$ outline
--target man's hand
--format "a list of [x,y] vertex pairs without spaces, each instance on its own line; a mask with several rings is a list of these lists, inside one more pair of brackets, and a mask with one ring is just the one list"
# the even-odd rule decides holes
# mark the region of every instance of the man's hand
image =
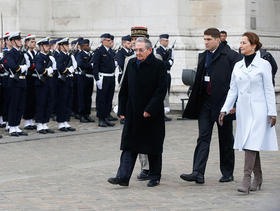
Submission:
[[144,118],[152,117],[150,116],[152,115],[147,112],[144,112],[143,114]]
[[232,114],[234,114],[236,112],[236,108],[235,107],[231,109],[229,113]]
[[120,115],[120,117],[123,121],[125,118],[125,116],[124,115]]
[[269,116],[269,118],[268,122],[269,122],[271,127],[273,127],[276,123],[276,116]]
[[101,90],[102,88],[102,80],[100,79],[97,81],[96,82],[97,88]]
[[219,117],[218,121],[220,126],[224,125],[223,124],[223,120],[226,115],[226,113],[225,112],[221,112],[219,116]]

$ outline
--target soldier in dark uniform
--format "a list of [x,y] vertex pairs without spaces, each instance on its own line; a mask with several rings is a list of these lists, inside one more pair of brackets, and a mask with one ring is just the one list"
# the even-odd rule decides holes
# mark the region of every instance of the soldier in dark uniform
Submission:
[[[73,117],[77,118],[75,119],[79,119],[81,118],[79,113],[78,102],[78,72],[76,71],[74,72],[73,81],[73,96],[72,103],[73,101],[72,113]],[[77,61],[77,57],[81,51],[80,47],[80,43],[79,42],[83,40],[83,37],[79,37],[77,40],[73,40],[71,43],[71,49],[72,53],[74,56]]]
[[97,91],[96,98],[96,102],[97,116],[99,119],[99,126],[102,127],[115,126],[108,121],[113,120],[113,118],[110,114],[112,107],[112,102],[114,94],[115,86],[115,67],[114,55],[111,48],[112,44],[111,35],[107,33],[102,35],[101,34],[101,39],[102,45],[98,49],[97,48],[93,57],[93,69],[94,77],[96,81]]
[[118,51],[116,55],[116,59],[118,66],[119,70],[118,83],[120,83],[123,73],[124,66],[125,60],[128,57],[132,55],[133,55],[134,51],[133,53],[131,42],[131,36],[129,35],[122,37],[122,48]]
[[27,43],[26,49],[26,53],[28,56],[30,62],[30,66],[27,71],[26,76],[26,91],[25,102],[23,118],[25,120],[24,127],[25,130],[31,130],[36,129],[36,125],[34,124],[32,120],[34,119],[35,113],[35,105],[36,101],[35,99],[36,97],[34,84],[35,80],[35,77],[31,75],[34,73],[35,66],[34,61],[36,53],[37,54],[36,50],[36,46],[35,35],[28,34],[24,41]]
[[[172,53],[172,49],[168,49],[169,40],[169,35],[167,34],[162,34],[159,36],[160,40],[160,45],[156,50],[156,54],[160,55],[165,65],[167,72],[167,82],[168,92],[166,97],[168,98],[170,92],[171,82],[171,78],[170,71],[174,61],[173,58]],[[171,121],[172,119],[168,117],[165,114],[165,121]],[[165,110],[168,109],[170,110],[169,105],[165,105]]]
[[3,45],[3,54],[1,62],[2,60],[1,81],[1,97],[2,117],[2,121],[0,125],[1,129],[2,128],[6,127],[6,131],[8,131],[9,130],[8,119],[9,98],[8,83],[9,77],[9,73],[7,65],[6,55],[8,51],[12,48],[11,44],[8,38],[9,38],[10,33],[8,31],[3,37],[4,42]]
[[26,85],[25,76],[30,64],[27,54],[23,54],[23,52],[19,50],[22,46],[22,42],[20,32],[9,35],[9,39],[12,45],[13,46],[11,50],[7,52],[7,63],[9,70],[10,74],[8,83],[10,95],[10,101],[8,115],[8,122],[10,127],[9,130],[9,134],[12,136],[29,135],[22,131],[19,127],[21,119],[23,114],[24,108],[25,93]]
[[53,133],[55,132],[48,128],[47,124],[49,121],[51,108],[50,105],[51,90],[50,87],[49,78],[53,76],[53,72],[56,68],[56,63],[54,57],[50,56],[49,53],[50,47],[48,38],[45,38],[37,42],[40,48],[40,52],[36,55],[35,60],[36,73],[32,74],[36,77],[35,81],[36,91],[36,111],[35,118],[37,125],[37,132],[42,134]]
[[[48,81],[50,90],[49,107],[50,112],[50,116],[55,122],[56,120],[56,116],[57,98],[57,85],[58,75],[57,71],[54,70],[54,72],[52,75],[52,77],[49,77]],[[53,58],[57,58],[59,52],[58,47],[59,49],[59,45],[56,44],[57,40],[55,39],[56,40],[51,40],[49,41],[50,47],[49,55],[55,57]]]
[[90,116],[91,110],[92,98],[94,79],[92,65],[91,60],[92,62],[92,56],[89,52],[90,50],[89,41],[88,39],[84,39],[80,41],[81,51],[77,56],[76,58],[78,67],[77,78],[78,92],[77,96],[78,100],[78,109],[80,117],[80,122],[84,123],[91,122],[95,122]]
[[72,102],[71,99],[71,94],[73,86],[72,82],[73,74],[76,68],[77,68],[77,64],[75,59],[74,56],[69,53],[69,38],[65,38],[57,42],[57,44],[60,45],[60,52],[56,60],[57,64],[58,75],[57,94],[57,100],[58,98],[57,107],[57,115],[58,129],[65,132],[70,131],[75,131],[76,129],[71,127],[68,122],[70,121],[71,109]]

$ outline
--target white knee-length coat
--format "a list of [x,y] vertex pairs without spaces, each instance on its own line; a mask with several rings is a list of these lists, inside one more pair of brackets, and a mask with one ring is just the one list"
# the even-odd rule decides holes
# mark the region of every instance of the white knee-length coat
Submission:
[[246,149],[258,151],[263,150],[275,151],[278,150],[277,137],[276,138],[275,126],[271,128],[268,122],[268,116],[277,116],[276,108],[274,86],[273,88],[272,79],[271,66],[268,61],[261,58],[258,51],[257,54],[250,65],[246,69],[245,61],[244,59],[235,64],[232,74],[229,93],[228,91],[226,100],[220,112],[224,112],[228,113],[233,107],[236,101],[236,133],[234,145],[234,149],[242,150]]

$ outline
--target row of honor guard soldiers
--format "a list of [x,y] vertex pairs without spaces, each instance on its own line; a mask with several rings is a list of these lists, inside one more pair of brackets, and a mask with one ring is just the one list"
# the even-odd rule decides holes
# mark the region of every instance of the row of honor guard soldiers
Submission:
[[[111,122],[118,120],[111,115],[113,98],[115,89],[115,72],[116,66],[119,70],[119,74],[117,80],[120,84],[128,58],[136,56],[133,50],[136,37],[148,36],[146,27],[132,27],[130,35],[122,37],[122,46],[117,52],[112,49],[114,45],[114,36],[108,33],[101,35],[101,46],[94,51],[94,54],[90,53],[90,44],[88,39],[79,38],[71,42],[71,50],[68,38],[53,40],[45,38],[36,42],[34,35],[29,35],[25,38],[23,44],[20,33],[6,33],[4,37],[4,46],[0,69],[1,74],[0,115],[0,127],[5,127],[11,136],[29,135],[23,131],[19,127],[21,119],[24,118],[24,129],[29,130],[37,129],[39,134],[54,133],[54,130],[48,128],[48,123],[51,116],[58,122],[58,129],[61,131],[75,131],[69,124],[71,113],[83,123],[96,121],[90,117],[92,101],[92,94],[95,79],[97,88],[96,99],[96,108],[99,127],[109,127],[115,125]],[[173,63],[173,59],[168,48],[168,34],[160,35],[160,47],[156,48],[156,52],[165,63],[167,68],[168,74]],[[40,47],[37,53],[36,44]],[[170,88],[170,79],[168,83]]]

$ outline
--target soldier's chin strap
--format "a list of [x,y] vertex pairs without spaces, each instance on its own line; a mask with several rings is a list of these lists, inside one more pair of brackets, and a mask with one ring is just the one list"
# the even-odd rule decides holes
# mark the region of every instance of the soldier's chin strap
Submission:
[[21,47],[17,45],[17,44],[16,40],[12,40],[14,43],[17,49],[21,49]]

